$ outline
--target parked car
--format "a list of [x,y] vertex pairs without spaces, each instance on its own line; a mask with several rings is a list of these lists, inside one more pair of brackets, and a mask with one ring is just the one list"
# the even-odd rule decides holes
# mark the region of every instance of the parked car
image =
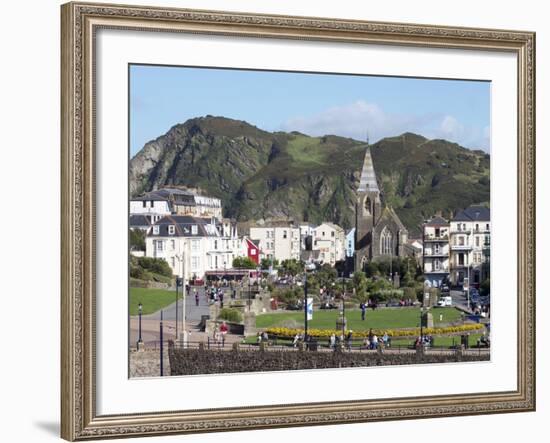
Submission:
[[452,297],[450,296],[444,296],[439,299],[437,305],[439,307],[451,307],[452,305]]

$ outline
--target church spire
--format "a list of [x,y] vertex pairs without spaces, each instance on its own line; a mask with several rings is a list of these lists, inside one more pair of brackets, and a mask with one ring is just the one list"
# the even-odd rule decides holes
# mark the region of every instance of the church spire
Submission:
[[370,191],[380,192],[378,187],[377,182],[370,151],[370,146],[367,145],[361,175],[360,182],[358,190],[359,192]]

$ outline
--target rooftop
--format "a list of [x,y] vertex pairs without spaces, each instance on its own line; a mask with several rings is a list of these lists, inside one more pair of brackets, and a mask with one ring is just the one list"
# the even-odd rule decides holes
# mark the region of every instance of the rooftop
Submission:
[[486,207],[482,206],[470,206],[457,214],[452,220],[453,222],[460,221],[490,221],[490,209]]

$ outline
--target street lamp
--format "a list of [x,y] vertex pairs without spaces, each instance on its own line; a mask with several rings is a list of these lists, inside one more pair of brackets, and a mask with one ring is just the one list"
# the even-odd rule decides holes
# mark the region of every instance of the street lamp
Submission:
[[[182,347],[185,347],[187,342],[186,321],[186,297],[185,274],[185,254],[184,249],[180,254],[176,254],[176,258],[181,261],[181,275],[182,297],[182,326],[181,341]],[[185,242],[182,247],[185,248]],[[176,322],[177,325],[177,319]]]
[[250,270],[248,273],[248,310],[250,313],[251,307],[251,279]]
[[176,325],[176,339],[177,341],[178,333],[178,322],[179,324],[178,317],[178,309],[179,311],[178,304],[178,300],[179,292],[178,290],[179,278],[176,276],[176,299],[176,321],[175,319]]
[[345,286],[344,271],[342,271],[342,337],[346,336],[345,335],[345,322],[346,324],[345,317]]
[[143,306],[141,302],[140,302],[138,306],[138,313],[139,317],[138,326],[138,336],[137,349],[140,350],[143,345],[142,336],[142,312]]
[[304,342],[308,341],[307,340],[308,332],[308,319],[307,304],[308,286],[307,271],[307,267],[304,272],[305,277],[304,288]]

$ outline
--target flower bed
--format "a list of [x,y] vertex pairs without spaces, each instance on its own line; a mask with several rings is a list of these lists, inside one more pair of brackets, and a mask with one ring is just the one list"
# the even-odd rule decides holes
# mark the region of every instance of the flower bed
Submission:
[[[423,328],[423,333],[426,335],[438,336],[445,335],[455,335],[473,332],[480,332],[486,327],[482,324],[468,324],[466,325],[436,328]],[[403,337],[415,337],[421,334],[420,328],[415,328],[395,329],[373,329],[372,332],[380,337],[386,333],[392,338]],[[297,334],[303,334],[305,329],[285,328],[278,327],[265,329],[270,336],[274,336],[282,338],[292,338]],[[308,329],[308,335],[320,338],[329,338],[333,333],[337,336],[341,334],[342,330],[330,329]],[[362,331],[353,331],[354,338],[363,338],[368,336],[369,332],[367,329]]]

